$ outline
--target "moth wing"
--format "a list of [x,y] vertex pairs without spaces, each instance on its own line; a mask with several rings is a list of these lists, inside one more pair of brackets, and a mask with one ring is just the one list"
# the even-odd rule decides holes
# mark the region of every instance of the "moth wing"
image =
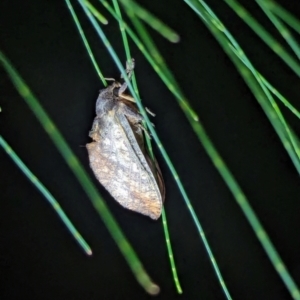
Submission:
[[[108,129],[105,134],[101,134],[98,142],[87,143],[87,147],[89,155],[90,165],[97,178],[103,186],[107,189],[117,202],[126,208],[148,216],[154,219],[158,219],[161,214],[162,206],[162,197],[154,177],[150,169],[142,152],[137,147],[132,145],[134,134],[126,127],[127,135],[121,124],[115,120],[113,116],[107,116]],[[129,142],[128,135],[131,137]]]

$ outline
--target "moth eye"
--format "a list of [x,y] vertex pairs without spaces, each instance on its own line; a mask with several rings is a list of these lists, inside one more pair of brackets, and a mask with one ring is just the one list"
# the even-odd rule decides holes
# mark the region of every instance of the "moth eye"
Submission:
[[115,88],[113,91],[113,95],[116,96],[120,95],[118,94],[119,92],[119,88]]

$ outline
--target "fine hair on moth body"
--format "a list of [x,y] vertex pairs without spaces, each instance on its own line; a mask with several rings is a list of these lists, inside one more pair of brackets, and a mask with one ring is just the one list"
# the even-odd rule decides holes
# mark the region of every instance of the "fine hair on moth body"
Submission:
[[[108,79],[113,81],[113,83],[100,91],[96,104],[96,116],[89,134],[93,141],[86,145],[88,152],[90,165],[96,177],[99,181],[109,192],[116,201],[124,207],[128,209],[142,214],[156,220],[160,217],[165,196],[165,188],[163,178],[159,167],[156,161],[150,158],[145,147],[143,132],[146,131],[142,124],[143,118],[138,110],[134,100],[131,96],[124,94],[127,87],[127,82],[120,83],[112,79]],[[126,72],[129,79],[131,78],[134,67],[134,60],[132,59],[126,63]]]

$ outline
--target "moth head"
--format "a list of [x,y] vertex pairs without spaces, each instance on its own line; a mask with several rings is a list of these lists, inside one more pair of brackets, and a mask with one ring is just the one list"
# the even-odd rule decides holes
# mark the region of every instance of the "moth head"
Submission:
[[106,113],[110,110],[112,109],[115,104],[116,98],[117,98],[119,89],[121,85],[117,82],[115,81],[110,85],[105,88],[100,90],[99,95],[96,102],[96,114],[98,115],[102,115]]

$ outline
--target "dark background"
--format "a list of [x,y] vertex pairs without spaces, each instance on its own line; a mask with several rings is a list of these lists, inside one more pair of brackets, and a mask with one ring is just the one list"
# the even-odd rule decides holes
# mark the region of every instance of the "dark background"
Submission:
[[[49,189],[93,249],[94,256],[86,257],[46,201],[2,150],[0,150],[1,172],[0,247],[1,299],[150,299],[136,282],[119,251],[87,197],[29,108],[13,87],[5,72],[0,69],[1,134],[31,170]],[[97,182],[89,168],[86,149],[82,146],[89,142],[88,134],[94,115],[94,107],[98,91],[102,86],[83,46],[64,1],[23,1],[1,0],[0,5],[0,33],[1,49],[9,58],[38,98],[90,175],[152,278],[162,289],[157,299],[225,299],[204,248],[174,181],[160,154],[156,152],[165,179],[167,196],[165,204],[173,248],[183,292],[182,296],[177,295],[173,283],[161,223],[126,210],[119,206]],[[203,24],[183,1],[144,1],[145,6],[179,33],[182,42],[172,45],[150,29],[153,38],[220,153],[237,179],[296,282],[300,283],[299,241],[300,231],[300,200],[299,177],[281,143],[259,105],[227,57]],[[145,105],[157,114],[153,120],[157,131],[177,170],[203,226],[224,278],[234,299],[292,299],[273,268],[238,206],[204,151],[176,102],[137,49],[133,45],[131,54],[136,60],[136,73],[141,96]],[[207,1],[236,38],[260,72],[299,109],[299,80],[237,17],[222,1]],[[103,73],[108,77],[118,77],[120,72],[77,5],[75,6]],[[118,27],[106,11],[101,9],[111,22],[104,29],[123,62],[125,58]],[[254,3],[247,6],[272,33],[277,34]],[[286,109],[282,110],[296,133],[300,133],[299,121]],[[288,7],[296,16],[300,15],[296,1],[291,1]]]

